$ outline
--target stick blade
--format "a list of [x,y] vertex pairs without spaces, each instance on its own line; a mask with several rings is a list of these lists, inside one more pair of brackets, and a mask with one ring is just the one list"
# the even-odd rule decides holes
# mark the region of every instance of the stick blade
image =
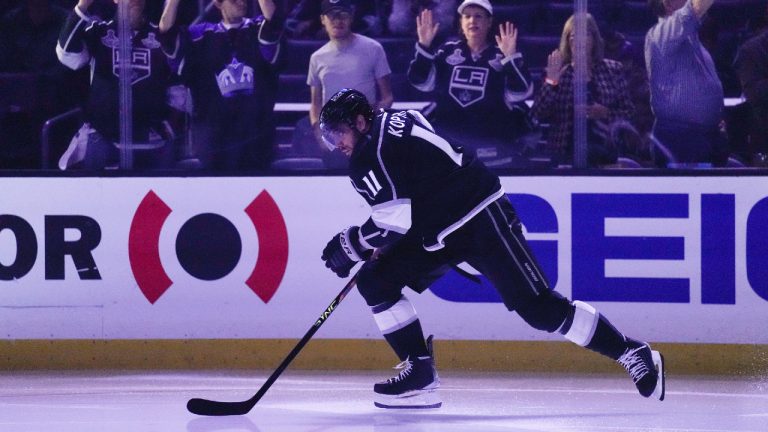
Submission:
[[187,410],[192,413],[203,416],[222,416],[243,415],[249,412],[253,406],[250,401],[236,402],[226,402],[216,401],[198,398],[193,398],[188,401],[187,406]]

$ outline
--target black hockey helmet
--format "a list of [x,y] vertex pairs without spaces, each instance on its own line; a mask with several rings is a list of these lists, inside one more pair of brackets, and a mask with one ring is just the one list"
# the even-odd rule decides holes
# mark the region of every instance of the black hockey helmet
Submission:
[[[369,122],[373,121],[374,113],[373,108],[363,93],[357,90],[349,88],[343,88],[331,97],[321,110],[319,122],[320,129],[325,139],[326,134],[332,134],[339,131],[339,125],[345,124],[354,130],[357,115],[361,115]],[[330,144],[333,140],[326,139],[326,144]]]

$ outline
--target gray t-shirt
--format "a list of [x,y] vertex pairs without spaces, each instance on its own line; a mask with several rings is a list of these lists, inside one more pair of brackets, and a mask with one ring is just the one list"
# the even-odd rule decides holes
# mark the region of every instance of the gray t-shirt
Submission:
[[354,34],[352,42],[341,49],[336,42],[329,41],[311,55],[307,82],[308,86],[322,86],[322,93],[323,104],[338,91],[343,88],[353,88],[363,93],[371,103],[377,102],[376,79],[392,74],[384,50],[380,43],[363,35]]
[[721,117],[723,106],[723,90],[711,56],[702,45],[697,34],[700,22],[688,0],[684,7],[676,11],[670,16],[659,19],[658,23],[647,32],[645,43],[645,59],[649,74],[652,109],[658,119],[710,126],[717,125]]

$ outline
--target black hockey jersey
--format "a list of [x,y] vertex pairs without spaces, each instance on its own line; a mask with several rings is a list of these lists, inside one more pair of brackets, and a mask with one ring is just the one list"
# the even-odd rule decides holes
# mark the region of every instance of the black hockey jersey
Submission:
[[[116,21],[98,21],[84,14],[76,7],[70,14],[62,29],[56,49],[59,60],[67,67],[76,70],[89,64],[91,69],[91,87],[86,107],[86,119],[104,136],[116,142],[119,138],[119,49],[118,26]],[[131,56],[134,137],[138,140],[146,139],[150,127],[163,121],[167,117],[166,90],[173,74],[170,63],[178,48],[178,40],[161,35],[156,24],[146,23],[133,33]]]
[[181,68],[182,75],[192,91],[196,114],[200,118],[205,119],[227,113],[238,112],[256,122],[267,120],[263,117],[272,114],[276,97],[278,73],[276,67],[280,49],[281,23],[260,18],[256,20],[245,18],[240,26],[227,29],[223,23],[202,23],[189,27],[187,34],[188,38]]
[[446,126],[460,129],[468,128],[480,135],[493,135],[511,138],[527,131],[527,107],[523,102],[533,94],[533,86],[530,74],[520,52],[506,59],[497,46],[489,46],[474,60],[465,40],[445,42],[433,52],[417,43],[415,57],[410,64],[407,74],[410,83],[419,90],[434,93],[436,104],[434,119],[440,129]]
[[354,187],[371,207],[372,215],[360,228],[360,240],[367,248],[376,248],[389,244],[408,232],[422,237],[425,250],[437,250],[442,248],[446,237],[503,194],[498,177],[487,169],[483,164],[434,133],[434,129],[418,111],[380,111],[374,119],[369,138],[356,146],[350,160],[350,178]]

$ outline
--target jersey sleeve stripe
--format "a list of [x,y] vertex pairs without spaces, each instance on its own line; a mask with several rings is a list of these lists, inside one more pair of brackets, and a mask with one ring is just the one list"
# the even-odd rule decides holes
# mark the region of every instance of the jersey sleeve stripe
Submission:
[[75,7],[75,11],[77,15],[81,18],[73,28],[62,47],[63,51],[67,49],[75,36],[82,26],[90,21],[89,19],[80,12],[79,8]]
[[377,227],[395,232],[401,234],[405,234],[411,227],[412,222],[411,203],[410,199],[400,199],[387,202],[377,205],[371,207],[372,211],[371,217]]
[[419,62],[418,56],[421,56],[429,62],[430,68],[426,79],[422,82],[415,82],[411,80],[413,87],[422,92],[429,92],[435,89],[436,81],[436,67],[434,63],[435,55],[427,52],[416,42],[416,58],[411,62]]
[[416,43],[416,52],[421,55],[430,60],[434,60],[435,56],[435,55],[427,51],[418,43]]
[[462,154],[454,150],[446,140],[432,132],[426,129],[414,124],[412,130],[411,135],[422,139],[430,143],[438,148],[446,154],[455,163],[460,167],[462,164]]
[[463,217],[439,233],[436,237],[436,243],[429,245],[424,245],[425,250],[430,251],[435,251],[441,249],[445,246],[444,239],[450,234],[460,228],[494,201],[504,195],[504,191],[503,188],[499,188],[498,190],[486,198]]
[[[521,92],[510,91],[505,85],[504,97],[505,103],[509,108],[512,108],[512,104],[529,99],[533,94],[534,88],[532,83],[526,79],[525,75],[519,69],[515,61],[518,58],[522,58],[522,54],[518,53],[510,57],[509,63],[513,69],[518,78],[520,83],[523,83],[526,87],[525,91]],[[505,63],[503,59],[502,63]]]
[[360,245],[361,244],[365,250],[368,250],[375,249],[375,246],[371,245],[369,242],[369,240],[381,235],[380,234],[379,232],[371,233],[373,234],[363,235],[362,232],[359,238]]
[[82,51],[76,53],[68,52],[58,44],[56,46],[56,53],[59,60],[62,64],[73,70],[76,70],[87,64],[90,59],[90,54],[85,46]]
[[381,124],[379,130],[379,134],[377,148],[377,157],[381,168],[386,178],[391,190],[393,200],[397,200],[398,196],[397,191],[389,173],[384,163],[381,152],[382,148],[383,140],[383,136],[385,129],[385,124],[387,119],[389,115],[386,114],[381,116]]
[[407,112],[414,117],[417,122],[427,129],[432,132],[434,132],[434,128],[431,124],[421,112],[416,110],[408,110]]
[[82,11],[81,11],[79,7],[75,6],[74,11],[81,19],[87,22],[89,22],[93,20],[86,14]]

